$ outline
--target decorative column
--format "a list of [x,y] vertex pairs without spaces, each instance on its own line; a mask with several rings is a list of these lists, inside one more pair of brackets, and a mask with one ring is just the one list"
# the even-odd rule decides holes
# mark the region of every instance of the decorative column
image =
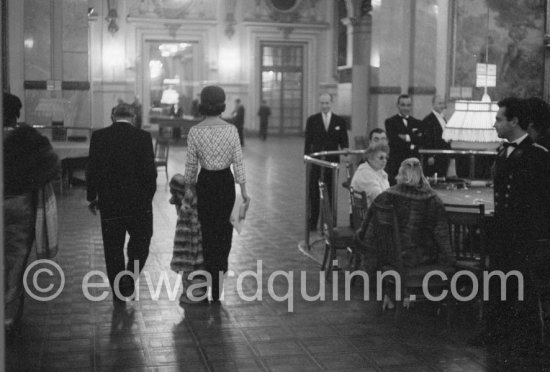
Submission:
[[547,102],[550,98],[550,6],[546,6],[546,12],[545,31],[543,39],[544,51],[544,78],[543,93],[543,97]]
[[370,103],[370,96],[369,92],[371,80],[370,75],[371,42],[372,34],[372,20],[371,13],[372,9],[370,0],[354,0],[352,3],[352,9],[348,9],[348,13],[352,22],[353,28],[352,88],[351,123],[350,146],[353,147],[353,143],[354,137],[366,135],[376,124],[367,122]]

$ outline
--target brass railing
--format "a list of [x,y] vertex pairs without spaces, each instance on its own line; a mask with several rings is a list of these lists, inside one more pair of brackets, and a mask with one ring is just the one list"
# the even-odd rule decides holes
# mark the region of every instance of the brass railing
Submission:
[[309,222],[309,217],[311,206],[309,196],[309,186],[311,170],[312,165],[316,165],[321,167],[321,179],[324,179],[324,172],[328,170],[331,172],[332,183],[333,187],[331,201],[334,219],[334,226],[337,226],[337,195],[337,191],[339,171],[339,165],[340,164],[324,160],[327,156],[338,155],[342,155],[346,156],[353,155],[363,155],[367,150],[355,150],[343,149],[345,150],[333,151],[325,151],[313,153],[309,155],[304,155],[304,161],[306,165],[306,182],[305,205],[305,246],[310,250],[309,237],[310,239]]

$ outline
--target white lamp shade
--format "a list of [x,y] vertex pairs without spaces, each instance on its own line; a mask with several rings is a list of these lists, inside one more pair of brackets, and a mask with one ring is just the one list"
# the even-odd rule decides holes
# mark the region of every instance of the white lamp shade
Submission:
[[161,101],[162,104],[166,104],[173,105],[178,103],[178,101],[179,95],[177,91],[172,88],[167,88],[169,89],[164,90],[162,94]]
[[498,109],[498,105],[494,102],[468,101],[461,100],[455,102],[455,111],[447,124],[443,135],[443,139],[449,141],[477,142],[486,143],[501,142],[493,126]]

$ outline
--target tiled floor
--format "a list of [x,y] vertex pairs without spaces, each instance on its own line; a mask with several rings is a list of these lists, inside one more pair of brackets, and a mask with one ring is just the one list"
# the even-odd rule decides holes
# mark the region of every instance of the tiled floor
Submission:
[[[325,282],[319,280],[319,265],[297,250],[298,242],[303,240],[305,180],[301,138],[269,138],[265,143],[250,137],[246,142],[245,154],[249,192],[253,199],[243,235],[235,235],[229,268],[236,274],[225,282],[225,298],[217,305],[187,305],[183,308],[163,290],[157,301],[148,288],[145,273],[141,276],[139,301],[132,302],[124,312],[113,311],[111,296],[102,301],[88,301],[80,288],[84,276],[91,270],[104,271],[104,264],[99,219],[87,213],[84,188],[72,188],[58,199],[61,247],[57,260],[66,278],[64,289],[56,300],[45,302],[28,299],[22,329],[7,345],[7,371],[33,370],[56,371],[75,370],[110,371],[470,371],[487,371],[485,351],[467,346],[465,340],[475,332],[469,308],[460,309],[451,329],[446,329],[444,316],[436,316],[434,308],[418,306],[396,322],[390,314],[381,314],[375,301],[363,301],[361,287],[353,287],[350,301],[345,300],[342,282],[334,291],[331,283],[326,283],[326,301],[305,301],[299,286],[307,284],[307,295],[314,296]],[[150,257],[144,269],[155,283],[164,272],[173,285],[177,277],[169,268],[176,215],[174,207],[168,204],[169,193],[163,172],[159,172],[158,187],[154,202],[155,228]],[[183,172],[185,148],[176,146],[171,149],[169,173]],[[237,283],[249,297],[262,288],[263,300],[247,301],[237,294]],[[348,221],[344,193],[339,210],[340,221]],[[240,284],[236,277],[248,270],[256,271],[261,270],[256,277],[248,274]],[[282,301],[291,283],[295,294]],[[272,295],[267,290],[270,279],[274,279]],[[101,294],[101,289],[94,289],[93,294]],[[294,311],[287,311],[291,302]]]

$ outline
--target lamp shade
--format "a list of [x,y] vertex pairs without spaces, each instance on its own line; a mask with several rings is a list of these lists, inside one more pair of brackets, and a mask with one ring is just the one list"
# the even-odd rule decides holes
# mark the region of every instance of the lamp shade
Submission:
[[163,91],[161,99],[161,103],[164,104],[174,105],[178,103],[179,93],[171,87]]
[[455,111],[446,125],[443,135],[443,139],[447,141],[451,140],[454,141],[471,142],[490,143],[501,142],[493,126],[498,109],[498,105],[494,102],[472,101],[461,100],[455,102]]

